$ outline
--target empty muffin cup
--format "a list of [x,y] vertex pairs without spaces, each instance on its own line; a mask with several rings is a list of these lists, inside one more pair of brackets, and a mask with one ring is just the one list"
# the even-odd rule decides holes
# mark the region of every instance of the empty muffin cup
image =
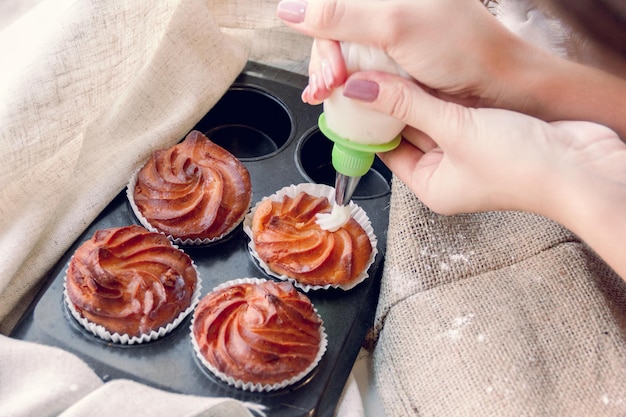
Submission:
[[[296,161],[298,169],[305,179],[311,182],[333,186],[335,185],[335,178],[336,172],[332,165],[331,156],[333,142],[326,138],[319,129],[315,128],[304,135],[297,145],[296,150]],[[362,176],[352,197],[354,199],[362,199],[377,198],[385,195],[389,193],[391,189],[391,179],[392,175],[389,169],[376,157],[374,163],[366,175]]]
[[266,158],[273,155],[283,149],[290,141],[294,127],[292,116],[284,103],[267,91],[253,86],[234,86],[228,90],[220,100],[197,124],[194,129],[205,133],[210,140],[227,150],[242,161],[249,161]]

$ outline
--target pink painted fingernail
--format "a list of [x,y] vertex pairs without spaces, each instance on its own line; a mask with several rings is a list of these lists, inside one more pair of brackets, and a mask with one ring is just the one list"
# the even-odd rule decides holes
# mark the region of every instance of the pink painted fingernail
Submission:
[[308,2],[301,0],[282,0],[277,7],[277,16],[281,19],[288,22],[293,23],[300,23],[304,21],[306,9]]
[[343,95],[349,98],[355,99],[367,102],[371,102],[375,100],[378,96],[379,90],[379,86],[376,82],[368,80],[355,79],[351,79],[346,82],[344,86]]
[[334,76],[331,65],[328,59],[323,59],[321,62],[321,67],[322,77],[324,81],[325,86],[327,89],[331,89],[333,85],[334,81]]
[[308,103],[308,98],[310,94],[309,89],[310,91],[310,87],[308,84],[303,90],[301,94],[301,101],[305,103]]
[[320,85],[319,78],[318,80],[317,74],[313,73],[312,73],[309,78],[309,84],[311,96],[314,98],[318,91],[319,91]]

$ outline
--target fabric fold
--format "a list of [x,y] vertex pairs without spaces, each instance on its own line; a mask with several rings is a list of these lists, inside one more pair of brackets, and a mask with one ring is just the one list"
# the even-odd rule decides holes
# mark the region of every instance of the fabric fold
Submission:
[[624,336],[626,284],[594,253],[567,230],[542,217],[523,213],[484,213],[443,217],[430,212],[400,181],[395,181],[391,200],[387,255],[375,328],[369,335],[373,350],[375,381],[387,415],[474,416],[531,415],[535,416],[576,415],[620,416],[626,411],[620,390],[626,380],[626,348]]
[[176,394],[150,387],[133,381],[121,379],[103,383],[88,365],[72,354],[61,349],[13,339],[0,335],[0,404],[2,408],[2,415],[8,417],[52,416],[67,417],[102,416],[137,417],[141,416],[160,417],[208,417],[212,416],[249,417],[264,415],[264,407],[256,404],[243,403],[231,398],[215,398]]

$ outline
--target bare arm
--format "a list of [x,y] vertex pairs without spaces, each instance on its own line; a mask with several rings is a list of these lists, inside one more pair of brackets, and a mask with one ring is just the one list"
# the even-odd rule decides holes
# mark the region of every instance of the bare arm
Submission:
[[493,73],[503,90],[493,103],[486,103],[491,107],[501,107],[525,113],[547,121],[568,120],[584,120],[602,124],[616,131],[626,141],[626,79],[620,78],[608,72],[551,55],[530,46],[525,52],[520,52],[508,65],[494,69]]

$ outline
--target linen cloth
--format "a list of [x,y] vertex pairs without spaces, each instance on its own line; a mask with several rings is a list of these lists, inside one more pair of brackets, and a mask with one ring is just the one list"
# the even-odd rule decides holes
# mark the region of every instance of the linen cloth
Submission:
[[152,388],[133,381],[121,379],[105,383],[83,362],[72,354],[60,349],[8,338],[0,334],[0,409],[2,417],[58,416],[63,417],[150,416],[154,417],[193,416],[209,417],[214,416],[253,417],[252,410],[258,415],[263,415],[263,408],[253,404],[249,404],[226,398],[213,398],[175,394]]

